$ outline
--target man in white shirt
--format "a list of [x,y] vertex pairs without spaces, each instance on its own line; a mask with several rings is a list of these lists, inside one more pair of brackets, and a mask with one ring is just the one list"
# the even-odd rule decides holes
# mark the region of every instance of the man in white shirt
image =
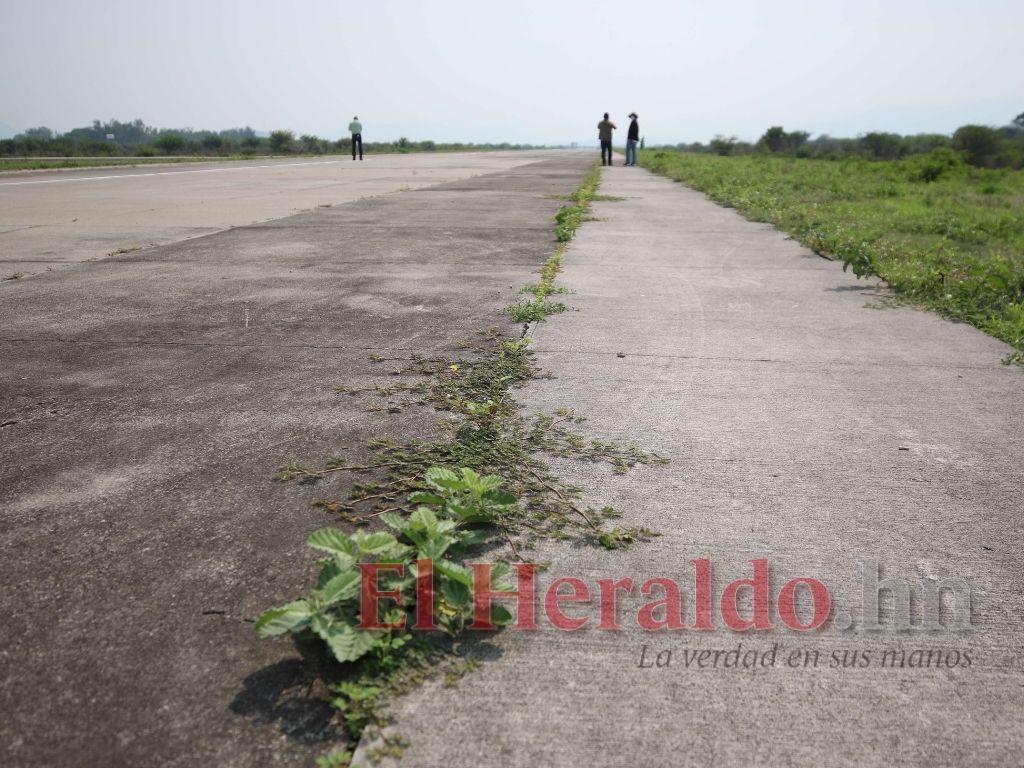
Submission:
[[358,143],[359,160],[362,161],[363,157],[362,130],[362,126],[356,115],[349,124],[348,129],[352,136],[351,143],[353,160],[356,160],[356,147]]

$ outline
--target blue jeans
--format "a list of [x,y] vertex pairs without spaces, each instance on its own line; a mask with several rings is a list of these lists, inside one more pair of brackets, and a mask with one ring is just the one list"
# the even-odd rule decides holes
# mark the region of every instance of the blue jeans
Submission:
[[627,165],[636,166],[637,150],[638,140],[627,140],[626,145],[625,164]]

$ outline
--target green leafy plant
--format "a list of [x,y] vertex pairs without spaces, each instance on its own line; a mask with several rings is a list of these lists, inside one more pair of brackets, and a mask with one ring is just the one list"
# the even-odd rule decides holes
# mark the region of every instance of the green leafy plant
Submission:
[[317,768],[345,768],[350,765],[351,760],[353,756],[351,752],[346,750],[334,750],[326,755],[318,757],[316,761]]
[[494,523],[516,505],[517,500],[514,495],[500,489],[502,478],[494,474],[482,476],[470,468],[463,467],[457,472],[441,467],[433,467],[425,473],[425,481],[433,491],[415,493],[409,497],[411,502],[435,506],[446,516],[462,523]]
[[531,300],[524,300],[508,306],[505,310],[515,322],[525,324],[542,321],[551,315],[564,312],[567,308],[563,302],[551,302],[538,298]]
[[561,268],[561,262],[566,250],[566,241],[573,237],[579,222],[574,218],[570,218],[566,211],[589,210],[589,202],[596,192],[596,183],[589,185],[592,174],[581,188],[590,190],[582,197],[578,190],[573,197],[582,201],[562,208],[556,218],[562,217],[556,229],[556,235],[561,242],[553,254],[541,267],[539,283],[526,286],[519,292],[531,294],[533,299],[523,299],[505,308],[506,313],[516,322],[526,324],[545,320],[548,316],[566,311],[565,303],[549,301],[548,297],[553,294],[568,292],[566,288],[554,285]]
[[[308,596],[262,613],[256,623],[256,630],[263,638],[310,631],[324,641],[338,662],[354,662],[371,651],[386,652],[402,647],[411,637],[406,627],[415,609],[415,581],[420,560],[432,561],[439,596],[434,606],[437,625],[450,634],[458,634],[472,614],[472,571],[462,564],[468,549],[483,542],[487,535],[467,528],[475,524],[496,522],[517,503],[516,497],[500,489],[501,478],[493,475],[481,476],[467,467],[457,472],[434,466],[424,474],[430,490],[411,494],[409,502],[418,505],[408,517],[390,513],[381,515],[381,520],[396,533],[357,531],[349,535],[335,527],[322,528],[309,536],[308,545],[324,553],[316,586]],[[362,573],[358,565],[372,563],[400,567],[401,571],[380,570],[381,589],[402,589],[402,598],[384,613],[381,622],[395,627],[390,629],[360,629],[359,601]],[[493,623],[504,624],[511,618],[505,608],[494,606]],[[491,572],[496,579],[506,576],[509,568],[498,565]],[[506,585],[495,588],[512,589]]]
[[601,533],[598,538],[600,545],[607,549],[619,549],[624,548],[637,541],[646,539],[658,535],[646,528],[632,529],[622,529],[617,527],[608,531]]
[[558,241],[563,243],[572,240],[575,235],[576,230],[583,221],[589,209],[587,203],[577,203],[569,205],[563,206],[556,215],[555,219],[556,223],[555,234]]

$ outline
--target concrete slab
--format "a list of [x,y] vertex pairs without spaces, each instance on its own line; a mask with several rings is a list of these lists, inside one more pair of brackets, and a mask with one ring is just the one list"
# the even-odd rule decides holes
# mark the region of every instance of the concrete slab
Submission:
[[[1024,445],[1024,376],[999,362],[1009,348],[975,330],[913,309],[867,309],[871,291],[833,263],[820,259],[773,230],[713,204],[702,195],[638,169],[605,168],[602,192],[628,199],[594,206],[598,220],[584,224],[562,263],[575,310],[537,328],[539,362],[556,378],[533,382],[522,396],[537,411],[571,406],[588,419],[587,434],[657,450],[672,457],[672,465],[613,475],[606,466],[556,462],[596,507],[611,503],[624,514],[623,525],[647,525],[662,536],[616,553],[549,545],[534,556],[553,565],[541,583],[560,577],[645,579],[662,575],[681,581],[687,630],[651,633],[628,620],[647,599],[623,598],[623,632],[597,631],[595,603],[566,610],[592,619],[581,633],[504,631],[488,641],[489,662],[453,689],[433,684],[399,701],[393,731],[409,741],[402,765],[771,766],[1016,765],[1024,748],[1024,669],[1020,639],[1024,624],[1024,538],[1020,525]],[[824,581],[836,601],[832,622],[808,634],[776,624],[772,630],[735,634],[717,620],[714,631],[693,630],[693,558],[711,559],[717,596],[728,581],[752,575],[751,558],[769,558],[775,595],[785,580],[805,575]],[[919,589],[924,578],[960,578],[972,586],[975,632],[895,632],[890,600],[883,597],[883,632],[862,630],[860,560],[877,559],[886,575]],[[686,666],[687,652],[738,648],[763,654],[779,644],[778,663],[754,669]],[[885,652],[939,651],[957,664],[923,667],[884,665]],[[832,653],[868,653],[869,664],[834,665]],[[640,666],[645,645],[647,664],[658,651],[672,651],[669,667]],[[842,611],[851,614],[853,629],[838,628]],[[791,652],[803,652],[794,669],[786,665]],[[952,618],[948,595],[943,620]]]
[[591,167],[589,152],[448,157],[449,166],[431,159],[367,159],[364,172],[376,167],[381,188],[418,170],[432,179],[518,164],[474,179],[471,191],[455,184],[360,201],[57,271],[0,285],[0,535],[5,555],[0,567],[0,763],[6,766],[307,765],[340,737],[316,686],[319,669],[302,648],[258,640],[250,623],[261,611],[306,590],[316,569],[304,542],[310,531],[336,520],[310,503],[347,493],[345,478],[321,486],[283,485],[271,479],[276,467],[295,459],[317,463],[336,453],[366,458],[365,442],[374,437],[432,437],[437,414],[413,407],[397,417],[367,412],[363,404],[332,390],[381,380],[367,354],[451,352],[465,339],[493,325],[515,332],[500,311],[553,251],[552,217],[560,204],[547,195],[569,193]]
[[105,258],[121,251],[142,249],[192,238],[229,228],[285,217],[300,211],[344,203],[371,196],[386,195],[514,168],[546,157],[545,151],[513,152],[422,153],[366,156],[363,161],[352,161],[350,157],[305,158],[192,164],[171,166],[0,173],[0,278],[40,273],[83,261]]

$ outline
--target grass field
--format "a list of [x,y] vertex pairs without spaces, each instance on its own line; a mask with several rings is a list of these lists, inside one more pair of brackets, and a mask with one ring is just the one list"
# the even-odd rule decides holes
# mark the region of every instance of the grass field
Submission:
[[853,158],[836,161],[765,156],[725,157],[669,151],[642,150],[640,165],[695,188],[753,220],[769,222],[817,252],[841,260],[859,276],[877,276],[885,280],[901,298],[975,326],[1016,347],[1018,363],[1024,350],[1024,171],[976,169],[966,165],[953,152],[943,151],[899,161],[882,162]]

